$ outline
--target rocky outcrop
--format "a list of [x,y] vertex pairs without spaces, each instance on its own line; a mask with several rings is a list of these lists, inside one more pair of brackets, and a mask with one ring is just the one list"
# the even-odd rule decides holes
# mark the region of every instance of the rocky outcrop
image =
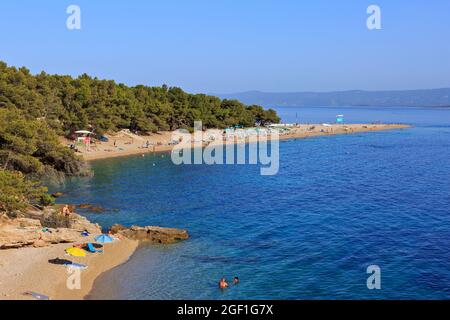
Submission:
[[[67,217],[63,216],[59,211],[52,208],[47,208],[43,210],[31,209],[17,217],[12,219],[5,215],[0,215],[0,249],[10,249],[30,246],[37,247],[44,247],[53,244],[82,242],[86,240],[81,235],[82,231],[87,231],[92,234],[100,234],[101,230],[100,226],[92,223],[86,218],[74,213]],[[160,244],[171,244],[189,238],[188,232],[182,229],[164,228],[151,226],[143,227],[135,226],[128,228],[118,225],[114,225],[111,229],[111,233],[135,240],[146,241],[151,243]]]
[[51,195],[51,196],[55,198],[59,198],[65,195],[63,194],[65,193],[60,192],[56,192]]
[[70,222],[69,227],[74,230],[81,231],[87,231],[92,234],[100,234],[102,230],[100,226],[91,222],[85,217],[75,214],[71,218]]
[[15,219],[14,222],[23,228],[31,227],[40,228],[42,227],[41,221],[39,220],[32,219],[28,218],[17,218],[19,219]]
[[41,247],[47,246],[51,244],[68,243],[73,243],[81,240],[81,236],[78,231],[71,229],[46,229],[45,233],[42,229],[31,228],[33,227],[24,228],[13,224],[14,225],[0,226],[0,249],[10,249],[30,246]]
[[6,225],[2,225],[0,228],[0,249],[7,249],[18,248],[32,245],[39,240],[39,234],[32,230],[23,229],[16,226]]
[[102,207],[93,205],[91,204],[82,204],[75,206],[80,209],[81,209],[95,213],[102,213],[106,211],[106,209]]
[[145,227],[133,226],[130,229],[120,225],[114,225],[110,230],[112,234],[118,234],[130,239],[143,241],[147,241],[152,243],[161,244],[171,244],[175,243],[179,241],[188,239],[189,237],[187,230],[170,228],[165,228],[150,226]]
[[29,210],[22,215],[21,219],[25,219],[40,220],[41,226],[56,229],[60,228],[73,229],[77,231],[87,231],[91,233],[101,233],[101,229],[98,224],[94,224],[84,217],[74,213],[67,217],[63,216],[59,211],[51,207],[40,210]]

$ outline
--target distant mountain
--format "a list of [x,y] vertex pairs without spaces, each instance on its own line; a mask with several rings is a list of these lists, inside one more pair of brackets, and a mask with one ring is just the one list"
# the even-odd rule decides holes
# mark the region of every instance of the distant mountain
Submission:
[[273,93],[253,91],[231,94],[223,94],[218,96],[224,99],[237,99],[246,104],[255,104],[267,107],[282,106],[295,106],[299,107],[316,106],[375,106],[386,107],[390,106],[409,107],[450,107],[450,88],[443,88],[441,89],[417,90],[393,91],[366,91],[358,90],[335,92],[299,92]]

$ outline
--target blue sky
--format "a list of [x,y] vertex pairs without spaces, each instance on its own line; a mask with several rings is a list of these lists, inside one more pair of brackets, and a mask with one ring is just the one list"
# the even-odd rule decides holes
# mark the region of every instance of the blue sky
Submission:
[[[446,0],[370,0],[337,1],[261,0],[89,0],[0,0],[0,59],[11,65],[28,67],[34,73],[44,70],[50,73],[78,75],[84,73],[129,84],[160,85],[164,83],[181,87],[190,92],[225,93],[251,90],[274,91],[323,91],[357,89],[378,90],[450,87],[450,1]],[[82,12],[82,30],[70,32],[66,27],[66,8],[72,4],[80,5]],[[382,11],[382,30],[367,30],[366,25],[366,9],[371,4],[378,4]]]

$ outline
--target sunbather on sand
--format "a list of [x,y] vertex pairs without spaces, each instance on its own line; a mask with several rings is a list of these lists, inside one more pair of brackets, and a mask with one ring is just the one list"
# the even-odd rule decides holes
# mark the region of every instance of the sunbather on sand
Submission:
[[61,211],[63,215],[67,217],[71,215],[72,214],[68,205],[65,205],[62,209],[62,211]]

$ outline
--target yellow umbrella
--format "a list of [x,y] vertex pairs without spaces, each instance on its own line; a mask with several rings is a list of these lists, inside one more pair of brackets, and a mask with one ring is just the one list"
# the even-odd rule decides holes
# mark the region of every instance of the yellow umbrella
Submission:
[[70,248],[66,249],[66,253],[75,257],[85,257],[87,252],[79,248],[71,247],[73,248]]

